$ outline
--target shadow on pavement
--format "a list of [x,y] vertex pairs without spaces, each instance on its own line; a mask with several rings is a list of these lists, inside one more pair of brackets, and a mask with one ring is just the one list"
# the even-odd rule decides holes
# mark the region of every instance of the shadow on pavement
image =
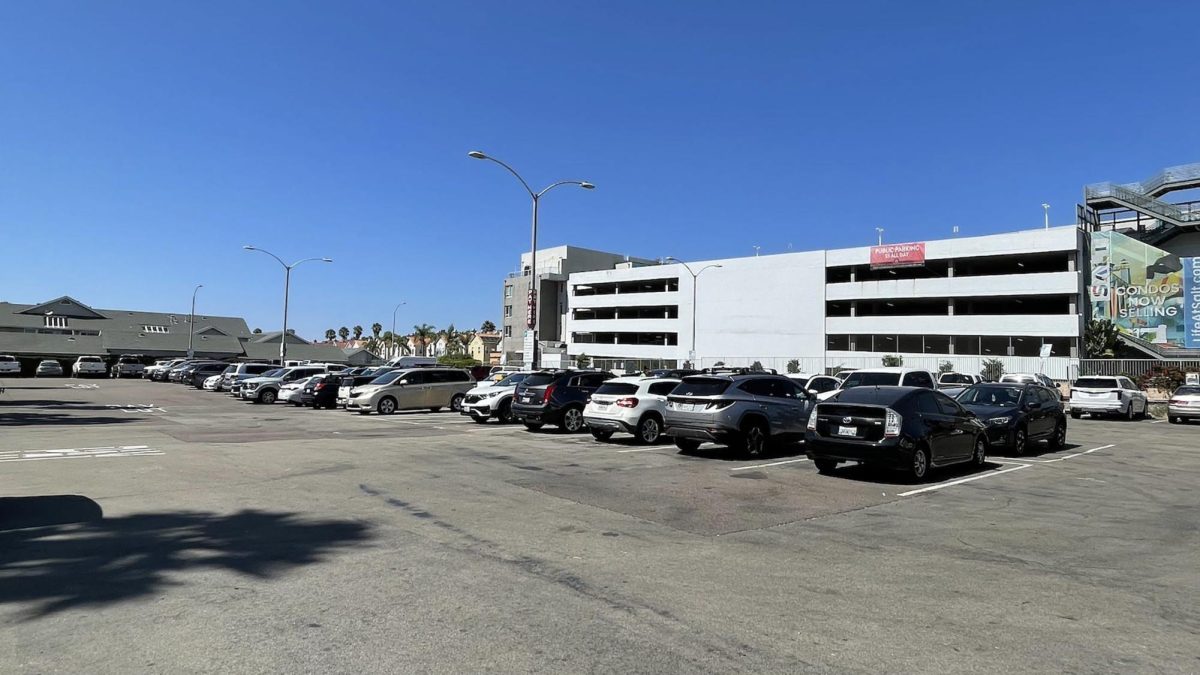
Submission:
[[97,521],[102,519],[102,509],[95,501],[80,495],[54,495],[50,496],[19,497],[0,498],[0,532],[26,528]]
[[260,579],[274,578],[300,566],[318,563],[336,552],[369,540],[369,525],[350,521],[305,519],[294,513],[246,510],[231,514],[187,511],[136,514],[98,520],[100,507],[84,496],[24,498],[31,501],[7,505],[35,527],[0,531],[0,603],[28,604],[24,618],[30,620],[73,608],[93,608],[152,595],[181,582],[176,574],[194,570],[225,570]]
[[84,425],[117,424],[138,421],[145,418],[132,415],[118,416],[83,416],[76,414],[52,412],[0,412],[0,427],[9,426],[77,426]]

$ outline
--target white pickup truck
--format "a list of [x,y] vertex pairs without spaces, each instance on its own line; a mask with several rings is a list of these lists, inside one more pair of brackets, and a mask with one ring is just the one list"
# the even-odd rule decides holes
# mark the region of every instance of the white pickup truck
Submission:
[[19,375],[21,371],[21,366],[18,360],[14,357],[10,355],[0,355],[0,375]]
[[72,368],[73,377],[96,376],[105,376],[108,370],[105,364],[101,358],[97,356],[82,356],[77,359]]

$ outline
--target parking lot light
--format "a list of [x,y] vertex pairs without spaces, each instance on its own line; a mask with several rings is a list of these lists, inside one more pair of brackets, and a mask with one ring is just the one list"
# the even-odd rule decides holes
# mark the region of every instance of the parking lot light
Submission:
[[306,262],[317,261],[328,263],[332,263],[333,259],[326,257],[315,257],[299,260],[289,265],[276,255],[266,250],[250,245],[244,245],[243,249],[249,251],[257,251],[269,255],[282,265],[285,271],[285,287],[283,317],[283,325],[280,340],[280,366],[286,365],[286,348],[288,309],[290,286],[290,276],[292,269]]

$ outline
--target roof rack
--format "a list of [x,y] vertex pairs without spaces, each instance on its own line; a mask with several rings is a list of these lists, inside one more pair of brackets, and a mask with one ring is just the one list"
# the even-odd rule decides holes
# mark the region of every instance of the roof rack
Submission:
[[706,368],[699,372],[702,374],[722,374],[737,375],[760,374],[769,374],[776,375],[779,373],[774,369],[744,367],[716,367],[712,368]]

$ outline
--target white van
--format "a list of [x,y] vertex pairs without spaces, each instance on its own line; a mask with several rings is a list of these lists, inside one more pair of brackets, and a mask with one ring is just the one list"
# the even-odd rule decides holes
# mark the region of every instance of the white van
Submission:
[[436,357],[414,356],[403,356],[392,359],[385,364],[385,367],[396,368],[407,368],[433,366],[438,365]]

